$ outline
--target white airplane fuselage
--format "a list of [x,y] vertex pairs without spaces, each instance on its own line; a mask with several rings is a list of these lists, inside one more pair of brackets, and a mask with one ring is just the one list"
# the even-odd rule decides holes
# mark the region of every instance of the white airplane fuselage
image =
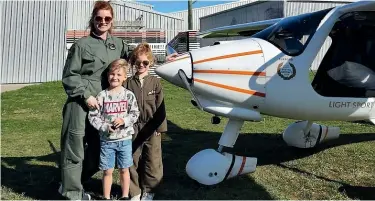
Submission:
[[[314,17],[295,20],[286,19],[284,23],[304,23],[291,26],[309,28],[309,19],[319,19],[319,26],[313,26],[314,31],[302,32],[302,35],[310,35],[309,42],[297,48],[296,43],[291,43],[286,32],[280,32],[276,39],[285,38],[279,43],[266,41],[277,31],[288,31],[288,26],[280,28],[271,29],[271,32],[265,32],[266,38],[261,36],[248,38],[197,49],[179,56],[173,61],[156,68],[156,73],[166,80],[189,91],[193,99],[192,104],[200,109],[215,115],[229,118],[218,143],[220,147],[216,150],[210,149],[203,150],[194,155],[188,162],[186,168],[187,174],[193,179],[205,185],[211,185],[216,184],[229,178],[255,171],[257,159],[252,157],[238,156],[225,152],[223,148],[234,146],[244,121],[262,121],[261,114],[304,121],[298,121],[288,126],[283,133],[283,140],[290,146],[302,148],[311,148],[327,141],[337,139],[341,133],[338,127],[326,126],[313,123],[313,121],[338,120],[348,121],[363,120],[371,120],[375,125],[375,98],[335,97],[323,96],[316,92],[310,80],[310,67],[335,23],[345,14],[354,11],[375,11],[375,2],[362,1],[333,9],[319,18],[314,13]],[[297,49],[299,51],[286,54],[272,43],[278,44],[280,48],[283,41],[293,50]],[[218,123],[217,118],[213,118],[212,123]]]
[[186,89],[176,72],[181,68],[192,82],[190,86],[205,111],[221,116],[231,117],[253,121],[261,121],[260,113],[284,118],[314,120],[366,120],[375,118],[375,98],[367,98],[324,97],[315,92],[311,84],[309,77],[310,62],[306,62],[306,52],[296,57],[287,56],[272,44],[264,40],[256,38],[249,38],[215,46],[204,47],[178,57],[175,61],[163,65],[162,69],[158,69],[160,75],[169,81]]

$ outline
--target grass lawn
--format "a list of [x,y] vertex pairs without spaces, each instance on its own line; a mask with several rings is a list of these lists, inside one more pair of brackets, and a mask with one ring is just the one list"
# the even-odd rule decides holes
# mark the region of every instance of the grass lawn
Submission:
[[[353,199],[360,198],[375,199],[375,129],[374,125],[343,122],[324,122],[325,125],[340,126],[342,135],[339,139],[325,144],[314,150],[303,150],[289,147],[283,142],[281,133],[293,120],[283,119],[265,116],[263,122],[255,123],[245,122],[234,149],[237,154],[258,157],[258,163],[257,170],[253,173],[230,179],[214,186],[203,186],[191,180],[185,173],[185,166],[190,157],[202,149],[218,147],[218,142],[227,120],[223,119],[221,124],[213,126],[210,122],[211,115],[196,109],[190,104],[190,96],[187,91],[163,81],[165,90],[169,132],[163,138],[164,181],[161,193],[157,195],[156,199],[258,199],[266,200],[273,199]],[[1,122],[2,129],[1,140],[1,199],[19,200],[24,199],[60,199],[57,193],[58,184],[60,175],[57,164],[59,158],[60,148],[61,110],[66,97],[60,82],[53,82],[34,86],[26,87],[16,91],[2,93]],[[97,173],[92,181],[85,188],[96,195],[101,195],[101,173]],[[119,182],[118,173],[115,173],[114,193],[119,192]]]

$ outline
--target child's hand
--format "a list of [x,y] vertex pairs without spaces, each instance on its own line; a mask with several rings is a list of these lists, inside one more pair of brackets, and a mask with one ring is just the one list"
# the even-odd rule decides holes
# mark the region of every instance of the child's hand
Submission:
[[124,122],[122,118],[118,118],[113,122],[113,126],[115,126],[117,128],[121,126],[122,124],[123,126],[125,122]]
[[115,129],[113,129],[113,125],[109,125],[108,128],[108,133],[112,133],[115,132]]
[[174,61],[175,60],[178,55],[179,57],[178,53],[174,53],[172,54],[167,56],[166,59],[167,62]]

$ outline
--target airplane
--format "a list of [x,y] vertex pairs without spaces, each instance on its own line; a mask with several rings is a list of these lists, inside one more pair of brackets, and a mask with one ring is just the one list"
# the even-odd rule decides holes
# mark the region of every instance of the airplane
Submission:
[[[236,155],[223,151],[224,147],[233,149],[244,121],[258,122],[262,120],[262,114],[277,117],[297,120],[287,127],[282,134],[283,140],[290,146],[301,148],[312,148],[329,140],[337,139],[340,134],[340,128],[317,124],[313,121],[359,121],[366,120],[375,124],[375,1],[359,1],[345,5],[290,17],[216,28],[199,33],[199,37],[206,38],[237,36],[243,36],[247,38],[223,42],[179,54],[173,61],[169,61],[155,69],[157,75],[175,85],[188,90],[192,97],[191,103],[200,110],[213,114],[212,124],[220,124],[220,116],[229,119],[218,143],[218,150],[206,149],[197,153],[187,162],[186,171],[189,177],[204,185],[215,185],[227,179],[256,171],[257,158]],[[310,82],[309,75],[311,65],[327,39],[331,40],[331,44],[319,66],[314,79]],[[169,46],[166,51],[170,54],[176,51]]]

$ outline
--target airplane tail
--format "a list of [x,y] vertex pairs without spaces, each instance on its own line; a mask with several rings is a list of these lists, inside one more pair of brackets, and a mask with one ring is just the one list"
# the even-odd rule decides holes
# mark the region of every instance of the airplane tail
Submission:
[[168,45],[167,44],[166,50],[167,56],[177,52],[172,46]]

